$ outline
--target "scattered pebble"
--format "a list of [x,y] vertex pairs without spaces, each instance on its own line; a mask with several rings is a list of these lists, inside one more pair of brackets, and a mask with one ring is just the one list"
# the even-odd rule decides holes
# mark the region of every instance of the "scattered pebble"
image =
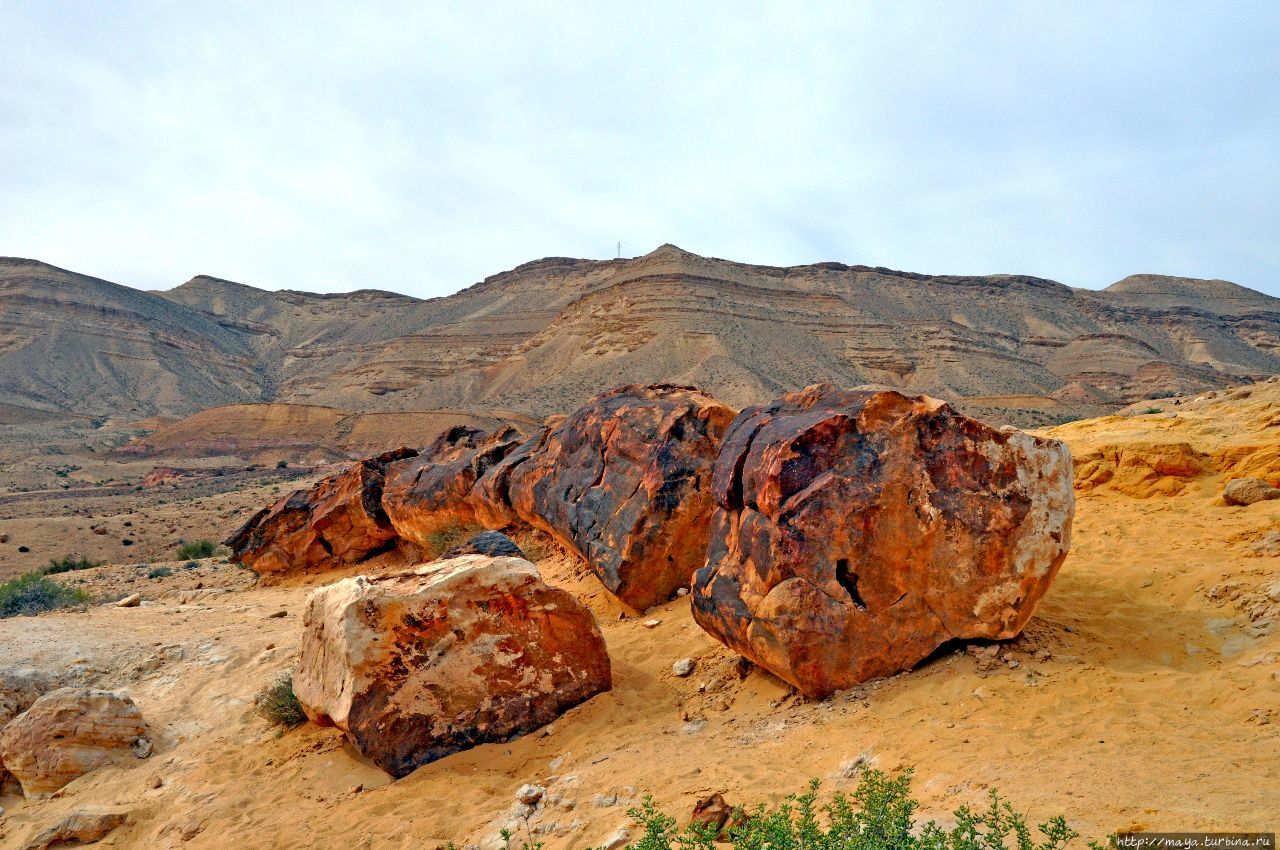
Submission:
[[695,664],[691,658],[683,658],[675,662],[672,666],[672,671],[675,676],[684,678],[691,675],[694,670]]
[[660,625],[662,621],[659,619],[649,619],[651,620],[646,620],[643,624],[645,627],[650,629],[655,628]]

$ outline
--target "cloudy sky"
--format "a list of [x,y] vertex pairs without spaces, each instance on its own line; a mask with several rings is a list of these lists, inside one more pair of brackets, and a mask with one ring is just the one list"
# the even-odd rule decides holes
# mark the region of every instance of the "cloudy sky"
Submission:
[[445,294],[518,263],[549,255],[599,257],[642,254],[668,241],[697,253],[777,265],[836,260],[935,273],[1029,273],[1096,288],[1138,271],[1225,278],[1280,296],[1280,6],[1272,2],[894,2],[821,4],[722,2],[259,3],[9,1],[0,6],[0,254],[26,256],[143,288],[169,288],[200,272],[266,287],[334,291],[373,286],[424,296]]

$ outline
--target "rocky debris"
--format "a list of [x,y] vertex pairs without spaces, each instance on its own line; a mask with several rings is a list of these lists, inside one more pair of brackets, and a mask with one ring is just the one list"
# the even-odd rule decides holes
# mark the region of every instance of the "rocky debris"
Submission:
[[0,734],[0,760],[19,781],[26,797],[50,795],[74,779],[128,751],[147,732],[141,713],[128,695],[86,688],[66,687],[46,693],[34,702],[28,710],[7,724]]
[[385,487],[382,492],[382,506],[397,534],[419,546],[432,547],[432,536],[447,527],[479,523],[476,504],[484,498],[479,491],[472,493],[477,481],[488,471],[521,445],[525,437],[512,427],[505,426],[490,433],[465,426],[457,426],[444,432],[426,449],[414,456],[397,461],[387,466]]
[[524,553],[515,542],[506,535],[497,531],[486,531],[477,534],[464,543],[451,548],[441,555],[441,560],[449,559],[469,554],[475,554],[496,557],[514,557],[528,560]]
[[603,850],[618,850],[626,845],[630,838],[630,833],[629,829],[622,827],[617,830],[605,839],[601,846]]
[[518,518],[547,532],[583,557],[613,595],[638,611],[668,600],[702,562],[706,549],[709,516],[714,506],[710,495],[711,469],[734,411],[695,388],[667,385],[629,385],[598,395],[544,435],[529,457],[509,471],[508,498]]
[[731,426],[715,468],[713,491],[717,504],[706,566],[696,573],[692,595],[694,619],[715,638],[816,698],[863,681],[909,669],[951,638],[1003,639],[1017,636],[1067,555],[1074,507],[1071,458],[1065,444],[1012,430],[998,430],[963,416],[935,399],[818,385],[743,411]]
[[388,464],[417,455],[413,449],[401,448],[356,463],[307,490],[297,490],[252,517],[225,542],[232,551],[231,560],[244,565],[264,576],[315,571],[359,562],[384,549],[396,539],[396,533],[382,508],[384,477]]
[[142,598],[141,593],[134,593],[126,596],[114,603],[117,608],[128,608],[137,607],[141,604]]
[[1273,557],[1280,556],[1280,530],[1272,530],[1265,533],[1256,540],[1249,544],[1247,554],[1259,557]]
[[312,721],[341,728],[359,751],[397,779],[426,763],[481,743],[501,741],[547,724],[568,709],[611,687],[610,663],[599,627],[589,609],[568,593],[544,583],[535,565],[520,559],[468,555],[385,576],[350,578],[314,591],[308,599],[300,664],[294,676],[295,693]]
[[1280,498],[1280,488],[1276,488],[1259,478],[1248,477],[1233,479],[1227,483],[1223,492],[1223,498],[1226,504],[1234,506],[1247,506],[1262,501]]
[[686,677],[692,674],[695,666],[694,661],[690,658],[683,658],[676,661],[672,666],[672,671],[675,676],[680,677]]
[[86,844],[98,841],[120,826],[129,821],[130,813],[87,809],[75,811],[65,816],[53,825],[39,832],[21,846],[22,850],[45,850],[55,846],[75,843]]

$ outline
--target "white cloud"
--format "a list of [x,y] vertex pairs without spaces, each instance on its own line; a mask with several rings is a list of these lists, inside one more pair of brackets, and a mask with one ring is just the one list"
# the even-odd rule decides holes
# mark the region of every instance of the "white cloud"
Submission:
[[1280,55],[1274,49],[1280,15],[1271,4],[935,3],[808,4],[756,3],[219,4],[18,2],[0,9],[0,253],[30,256],[132,285],[162,289],[204,272],[259,285],[328,291],[373,286],[424,295],[444,294],[523,261],[546,255],[610,256],[616,241],[635,254],[669,241],[701,253],[778,265],[832,259],[939,273],[1023,272],[1094,287],[1142,271],[1229,278],[1279,295]]

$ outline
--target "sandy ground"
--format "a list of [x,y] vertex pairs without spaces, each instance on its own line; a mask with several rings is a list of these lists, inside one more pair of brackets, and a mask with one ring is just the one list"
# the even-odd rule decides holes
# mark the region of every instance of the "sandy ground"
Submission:
[[[296,661],[306,586],[267,588],[247,585],[237,569],[208,561],[202,589],[130,577],[118,567],[96,580],[116,593],[135,581],[149,601],[131,610],[107,607],[0,622],[5,665],[57,668],[134,697],[155,732],[156,753],[84,776],[51,801],[0,800],[0,847],[14,847],[65,813],[89,807],[131,812],[131,821],[101,842],[118,847],[433,847],[450,840],[488,845],[511,814],[516,789],[526,781],[547,784],[549,800],[518,832],[553,849],[592,847],[628,824],[626,805],[647,793],[684,822],[697,798],[717,791],[736,804],[774,801],[819,776],[829,790],[853,787],[840,766],[862,755],[884,770],[913,765],[924,816],[943,818],[960,804],[980,805],[988,788],[998,788],[1036,822],[1059,812],[1090,838],[1118,830],[1275,830],[1280,811],[1280,637],[1257,611],[1280,598],[1280,556],[1255,556],[1251,542],[1280,525],[1280,500],[1237,509],[1221,502],[1222,474],[1210,470],[1187,481],[1179,495],[1136,498],[1106,486],[1080,491],[1072,554],[1022,637],[990,659],[950,646],[917,670],[811,703],[760,669],[741,676],[733,655],[694,626],[684,599],[626,618],[589,573],[559,553],[539,563],[546,579],[583,597],[598,615],[614,662],[614,688],[524,739],[455,754],[394,782],[356,755],[336,731],[305,726],[280,735],[252,713],[253,695]],[[1165,413],[1078,423],[1057,429],[1080,453],[1113,443],[1185,440],[1210,455],[1224,444],[1266,446],[1279,443],[1251,405],[1280,404],[1280,386],[1272,385],[1248,400],[1206,399],[1177,418]],[[686,680],[673,676],[670,665],[682,656],[696,659],[696,672]]]

